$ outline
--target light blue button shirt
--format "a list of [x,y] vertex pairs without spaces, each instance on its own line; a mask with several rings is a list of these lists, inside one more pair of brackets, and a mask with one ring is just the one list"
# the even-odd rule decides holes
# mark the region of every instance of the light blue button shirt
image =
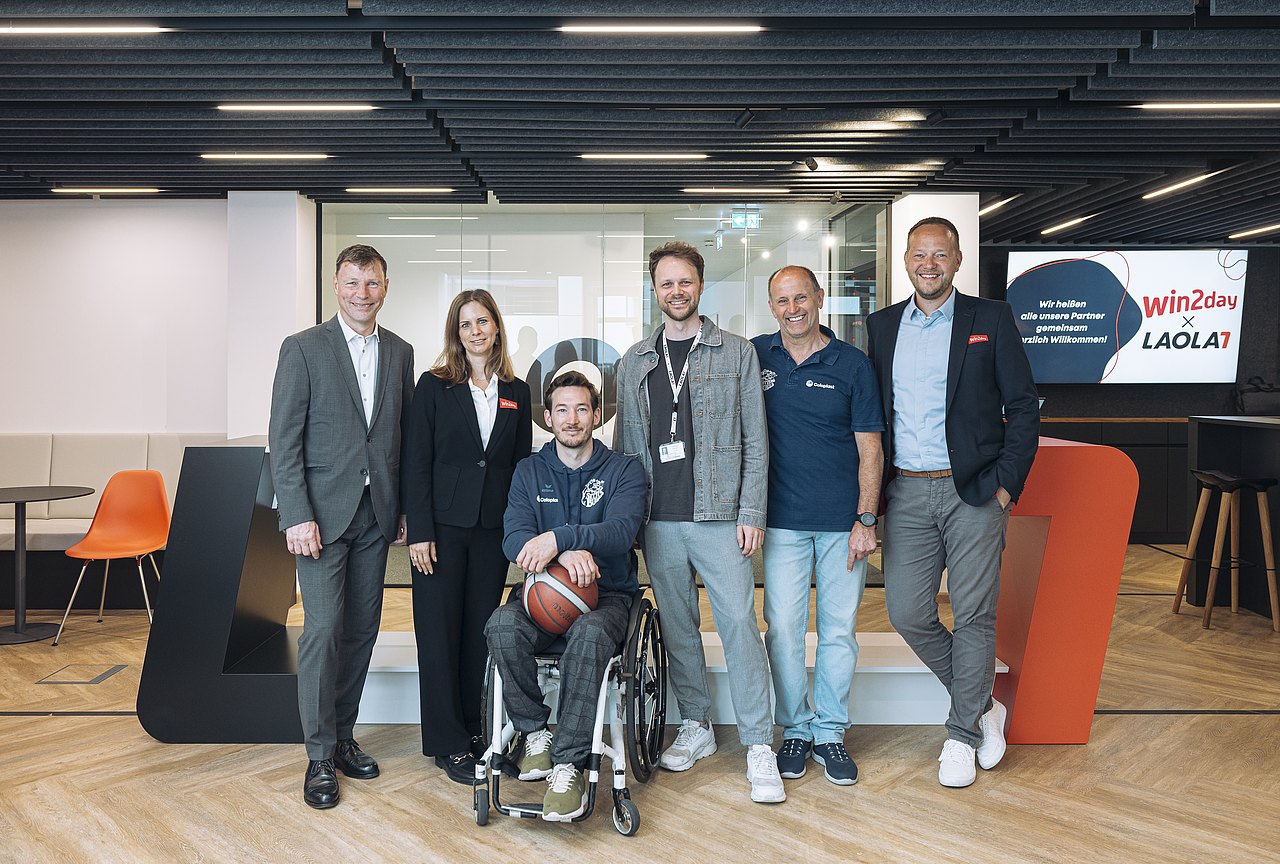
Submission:
[[946,470],[951,467],[945,433],[945,419],[947,378],[956,293],[953,289],[944,304],[927,317],[913,301],[908,303],[901,320],[894,355],[892,375],[893,401],[894,467],[918,471]]

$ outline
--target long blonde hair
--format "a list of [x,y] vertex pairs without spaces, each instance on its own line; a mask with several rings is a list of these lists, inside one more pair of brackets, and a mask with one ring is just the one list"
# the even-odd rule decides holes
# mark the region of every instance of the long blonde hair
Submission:
[[485,376],[490,377],[495,375],[504,382],[509,382],[515,378],[512,361],[506,347],[507,341],[505,326],[500,312],[492,295],[485,289],[463,290],[455,296],[448,311],[444,331],[444,347],[430,371],[436,377],[451,384],[461,384],[470,378],[470,368],[460,334],[460,322],[462,306],[474,302],[482,305],[497,325],[497,336],[485,364]]

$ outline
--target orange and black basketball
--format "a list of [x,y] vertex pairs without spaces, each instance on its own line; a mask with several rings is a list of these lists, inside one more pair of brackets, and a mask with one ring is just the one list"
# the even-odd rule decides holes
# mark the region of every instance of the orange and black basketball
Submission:
[[572,580],[565,567],[557,562],[551,562],[544,572],[526,574],[522,594],[523,608],[531,620],[541,629],[553,635],[563,635],[580,615],[595,608],[598,602],[598,586],[594,581],[586,588],[580,588]]

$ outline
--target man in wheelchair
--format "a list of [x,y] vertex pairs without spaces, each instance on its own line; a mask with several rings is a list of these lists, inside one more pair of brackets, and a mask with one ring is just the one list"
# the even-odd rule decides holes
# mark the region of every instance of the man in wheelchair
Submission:
[[508,558],[527,572],[542,572],[553,559],[561,563],[580,587],[598,581],[598,607],[580,616],[566,633],[567,645],[560,663],[561,678],[557,728],[554,737],[547,727],[550,712],[539,687],[536,656],[558,638],[538,628],[523,611],[518,591],[492,615],[485,629],[490,654],[504,682],[503,702],[515,730],[526,737],[518,762],[520,780],[547,779],[542,819],[567,822],[584,812],[586,795],[584,769],[591,754],[598,692],[604,671],[627,632],[632,598],[639,590],[633,543],[645,512],[647,483],[639,460],[612,451],[591,434],[601,421],[599,392],[581,372],[566,372],[553,379],[544,396],[544,417],[556,439],[516,466],[505,515],[503,548]]

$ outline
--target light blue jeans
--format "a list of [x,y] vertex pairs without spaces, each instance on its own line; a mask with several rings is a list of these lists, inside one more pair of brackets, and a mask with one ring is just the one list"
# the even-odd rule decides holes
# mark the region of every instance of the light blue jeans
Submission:
[[744,558],[738,545],[736,524],[728,521],[688,522],[653,521],[646,525],[641,535],[643,553],[660,615],[661,629],[668,653],[671,688],[683,718],[702,722],[710,720],[711,704],[700,626],[700,614],[694,570],[702,579],[725,654],[728,681],[741,744],[772,744],[774,727],[769,713],[768,662],[755,613],[754,576],[750,558]]
[[[864,591],[867,569],[866,559],[856,562],[852,572],[846,568],[849,532],[807,532],[770,527],[764,540],[764,616],[768,626],[766,641],[774,686],[776,723],[783,728],[783,738],[799,738],[819,744],[842,742],[849,725],[849,700],[858,651],[856,639],[856,616]],[[811,577],[816,574],[816,628],[818,641],[814,675],[813,698],[810,703],[804,644],[809,622]]]

